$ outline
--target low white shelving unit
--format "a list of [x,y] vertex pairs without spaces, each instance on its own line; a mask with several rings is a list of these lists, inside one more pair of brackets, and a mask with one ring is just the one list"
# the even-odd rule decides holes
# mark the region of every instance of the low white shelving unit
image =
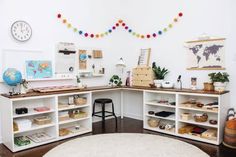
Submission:
[[[2,138],[4,145],[8,147],[12,152],[15,152],[38,146],[52,142],[91,132],[92,131],[91,102],[91,92],[89,91],[87,92],[70,93],[64,94],[59,94],[40,96],[27,97],[17,98],[9,98],[2,96],[0,98],[1,105],[0,106],[1,113],[1,118]],[[30,144],[23,146],[19,146],[15,144],[15,137],[28,136],[42,132],[47,134],[50,138],[44,140],[40,142],[35,142],[31,140]],[[67,120],[63,121],[59,121],[59,116],[60,112],[65,112],[72,111],[74,110],[78,110],[86,112],[88,116],[81,118],[71,118]],[[87,103],[84,105],[68,105],[68,107],[58,108],[60,103],[68,104],[69,97],[76,96],[87,97]],[[13,122],[17,119],[27,119],[32,121],[32,125],[31,128],[14,131],[14,127]],[[33,119],[41,116],[47,116],[51,118],[51,123],[42,125],[38,125],[33,122]],[[28,114],[16,114],[15,111],[16,108],[20,108],[23,107],[28,107]],[[71,132],[64,136],[59,136],[59,129],[66,128]],[[38,112],[33,109],[37,107],[48,107],[50,110]],[[79,129],[75,129],[75,126],[79,126]]]
[[[143,110],[144,111],[143,118],[143,123],[144,129],[177,136],[213,144],[218,145],[222,142],[223,137],[223,130],[226,117],[227,110],[229,107],[229,93],[214,93],[210,94],[198,93],[193,91],[188,93],[188,92],[159,91],[149,90],[145,90],[143,99],[144,103]],[[216,130],[216,138],[206,138],[195,134],[189,133],[183,133],[178,130],[185,126],[189,126],[189,125],[206,129]],[[215,102],[219,103],[218,104],[218,110],[213,110],[208,108],[204,108],[193,106],[189,106],[182,104],[185,102],[191,100],[195,100],[203,104],[207,104]],[[195,114],[202,114],[205,113],[208,115],[208,119],[206,122],[197,122],[193,119]],[[172,112],[175,114],[166,117],[162,117],[148,114],[149,111],[153,111],[155,113],[163,111]],[[150,118],[156,119],[161,121],[157,127],[152,127],[147,123]],[[161,123],[174,125],[174,129],[169,130],[167,129],[160,129],[159,127]],[[190,119],[186,120],[181,118],[181,113],[190,113]],[[209,120],[217,120],[217,124],[210,124]]]

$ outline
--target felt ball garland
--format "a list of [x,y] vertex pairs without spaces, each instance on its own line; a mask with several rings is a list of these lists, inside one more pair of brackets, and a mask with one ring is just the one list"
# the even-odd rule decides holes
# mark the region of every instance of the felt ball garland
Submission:
[[92,33],[86,32],[79,28],[73,27],[74,26],[70,23],[68,21],[66,18],[62,17],[62,14],[57,14],[57,18],[64,24],[66,25],[68,29],[72,29],[73,31],[86,38],[88,37],[91,38],[96,38],[96,39],[104,37],[110,34],[116,30],[118,29],[118,27],[122,28],[133,36],[137,38],[143,39],[147,39],[156,38],[164,34],[169,30],[174,27],[174,26],[178,21],[179,23],[180,18],[183,17],[183,13],[181,12],[177,14],[179,15],[173,19],[172,23],[169,24],[164,28],[152,33],[142,34],[137,32],[131,27],[121,19],[119,20],[112,26],[106,31],[102,33]]

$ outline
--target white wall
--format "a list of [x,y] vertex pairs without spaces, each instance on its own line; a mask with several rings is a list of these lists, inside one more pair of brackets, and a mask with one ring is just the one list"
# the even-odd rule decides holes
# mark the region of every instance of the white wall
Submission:
[[[67,0],[53,1],[43,0],[39,1],[25,0],[0,0],[0,61],[3,50],[9,49],[42,51],[42,58],[53,59],[56,43],[61,41],[70,42],[74,42],[79,47],[103,48],[104,56],[103,62],[106,69],[106,76],[101,78],[82,80],[89,85],[100,85],[107,84],[109,77],[116,72],[115,63],[122,56],[127,64],[126,71],[136,66],[140,48],[152,48],[152,60],[157,62],[158,65],[165,66],[171,71],[167,79],[175,82],[178,75],[182,73],[183,79],[183,85],[188,88],[190,84],[190,78],[194,76],[198,77],[198,84],[201,89],[203,81],[208,81],[208,75],[209,71],[186,71],[186,52],[183,46],[184,41],[193,39],[204,33],[214,36],[227,38],[226,65],[231,77],[231,81],[228,86],[232,98],[231,105],[235,107],[236,98],[232,96],[236,94],[236,74],[234,70],[236,63],[236,53],[234,50],[235,32],[236,21],[234,22],[236,13],[235,11],[236,2],[232,0],[183,0],[179,1],[167,0],[115,0],[117,1],[103,0],[98,1],[90,0]],[[166,34],[158,39],[150,40],[137,39],[120,29],[116,31],[109,36],[98,40],[89,38],[89,39],[84,38],[74,33],[59,22],[55,16],[59,13],[63,13],[72,24],[79,26],[84,30],[96,32],[104,32],[110,27],[120,18],[124,19],[135,30],[142,33],[156,31],[172,21],[174,16],[176,16],[179,12],[183,12],[185,17]],[[10,27],[13,22],[20,19],[28,21],[33,29],[33,35],[31,40],[26,43],[18,43],[13,40],[10,34]],[[59,82],[35,83],[33,85],[61,84]],[[1,84],[0,92],[7,91],[7,87]],[[17,53],[15,58],[12,58],[12,62],[17,62]],[[62,82],[66,84],[71,82]],[[0,70],[2,65],[0,64]]]

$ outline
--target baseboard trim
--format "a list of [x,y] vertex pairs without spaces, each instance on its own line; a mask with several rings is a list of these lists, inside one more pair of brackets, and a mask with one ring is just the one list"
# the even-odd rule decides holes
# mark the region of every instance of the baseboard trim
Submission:
[[0,137],[0,144],[2,144],[2,137]]
[[137,115],[136,114],[124,113],[124,117],[126,117],[139,120],[143,120],[143,116]]

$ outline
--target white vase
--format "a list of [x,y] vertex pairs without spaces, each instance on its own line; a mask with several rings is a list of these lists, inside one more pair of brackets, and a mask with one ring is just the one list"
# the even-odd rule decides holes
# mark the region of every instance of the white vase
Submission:
[[162,80],[154,80],[154,83],[157,88],[163,87],[162,86],[163,81],[164,82],[163,78]]
[[223,92],[225,90],[227,83],[226,85],[226,81],[225,83],[219,82],[214,82],[214,90],[219,92]]

